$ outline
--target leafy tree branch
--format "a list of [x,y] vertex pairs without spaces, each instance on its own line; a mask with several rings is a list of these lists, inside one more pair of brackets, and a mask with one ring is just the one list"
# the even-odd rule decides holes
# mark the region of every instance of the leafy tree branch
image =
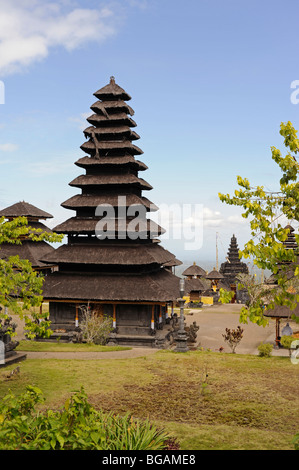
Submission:
[[[249,304],[242,309],[241,321],[246,322],[248,318],[253,322],[263,325],[267,323],[264,313],[265,309],[271,309],[276,305],[285,305],[294,310],[299,299],[297,278],[299,274],[299,268],[297,264],[297,252],[284,244],[290,231],[289,227],[282,226],[280,222],[281,218],[285,218],[289,221],[299,221],[299,184],[298,179],[299,165],[295,157],[299,150],[299,142],[296,131],[291,122],[281,123],[280,133],[283,138],[287,153],[283,157],[280,150],[271,146],[272,160],[280,167],[283,176],[279,179],[277,190],[272,192],[266,191],[263,186],[252,186],[247,178],[237,177],[238,188],[233,195],[219,193],[220,200],[225,203],[243,208],[242,218],[250,219],[251,237],[240,252],[240,257],[252,258],[254,263],[258,268],[270,270],[276,281],[278,288],[272,290],[272,294],[264,292],[257,298],[251,298]],[[295,234],[296,242],[299,243],[299,236]]]

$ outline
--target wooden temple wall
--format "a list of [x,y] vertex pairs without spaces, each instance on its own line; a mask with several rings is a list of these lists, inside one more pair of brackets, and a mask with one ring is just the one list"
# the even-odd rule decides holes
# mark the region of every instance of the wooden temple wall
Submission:
[[[134,304],[126,303],[91,303],[89,305],[90,309],[97,315],[110,316],[113,321],[113,327],[117,329],[120,334],[141,335],[145,335],[150,334],[150,329],[157,329],[165,324],[167,317],[167,305],[164,303],[157,304],[143,303]],[[79,325],[82,315],[80,307],[88,305],[87,303],[79,302],[74,303],[62,302],[53,302],[49,301],[49,318],[51,322],[51,329],[55,332],[64,330],[67,332],[72,331]]]

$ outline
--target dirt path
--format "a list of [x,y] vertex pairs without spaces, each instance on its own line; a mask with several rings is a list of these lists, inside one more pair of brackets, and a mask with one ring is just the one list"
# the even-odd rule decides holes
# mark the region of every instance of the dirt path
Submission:
[[82,360],[117,359],[137,358],[138,357],[147,356],[155,353],[159,350],[154,348],[148,348],[136,347],[129,350],[118,351],[102,352],[26,352],[27,356],[27,359],[63,359]]

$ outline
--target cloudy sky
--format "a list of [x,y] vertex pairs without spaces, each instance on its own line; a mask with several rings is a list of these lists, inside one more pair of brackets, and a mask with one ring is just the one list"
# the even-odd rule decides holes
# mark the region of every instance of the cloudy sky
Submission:
[[181,215],[181,228],[203,226],[202,237],[198,231],[198,246],[186,250],[186,239],[164,235],[163,246],[173,251],[180,259],[194,261],[207,268],[215,264],[215,240],[218,232],[219,260],[224,261],[231,235],[236,234],[240,248],[250,235],[247,223],[236,208],[221,204],[217,192],[232,193],[237,186],[236,175],[246,177],[255,185],[260,184],[274,191],[280,174],[271,158],[270,146],[283,147],[279,131],[280,122],[289,120],[299,128],[299,105],[291,101],[292,83],[299,79],[299,44],[298,21],[299,8],[297,0],[250,0],[115,0],[60,0],[0,0],[0,155],[0,209],[23,199],[53,214],[52,226],[72,216],[72,212],[60,207],[62,202],[78,192],[67,184],[81,172],[73,163],[84,154],[79,147],[85,140],[82,131],[87,126],[86,117],[91,114],[90,105],[95,101],[94,92],[109,82],[110,76],[133,97],[129,104],[135,111],[136,129],[141,138],[137,144],[145,153],[140,157],[150,168],[142,176],[154,187],[149,196],[150,200],[164,208],[161,212],[162,226],[166,207],[173,204],[186,205],[195,209]]

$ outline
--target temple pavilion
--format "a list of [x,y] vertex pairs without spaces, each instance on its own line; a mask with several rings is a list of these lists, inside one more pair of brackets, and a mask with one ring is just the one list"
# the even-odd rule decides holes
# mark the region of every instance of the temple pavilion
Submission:
[[144,152],[134,143],[140,138],[135,130],[136,124],[132,117],[135,111],[126,103],[132,98],[111,77],[110,83],[94,93],[97,100],[91,107],[93,113],[87,119],[89,126],[83,131],[86,139],[81,148],[86,155],[75,162],[76,167],[85,171],[69,183],[71,187],[78,188],[79,192],[60,205],[66,209],[74,211],[74,215],[53,229],[57,233],[67,234],[67,242],[43,258],[42,262],[58,264],[58,270],[46,278],[44,286],[44,299],[49,302],[51,329],[58,334],[73,332],[80,321],[81,305],[88,305],[95,314],[112,316],[114,331],[111,336],[116,344],[150,344],[155,347],[155,336],[162,331],[167,319],[167,303],[175,301],[179,296],[179,279],[166,267],[178,264],[175,256],[160,245],[159,237],[165,230],[148,218],[148,214],[159,209],[144,194],[152,189],[151,185],[138,175],[147,169],[146,165],[137,158]]
[[202,293],[205,289],[205,285],[201,282],[201,278],[205,277],[207,273],[199,266],[195,262],[185,270],[183,271],[182,275],[186,277],[185,284],[185,293],[189,296],[190,302],[199,301]]
[[[28,260],[31,264],[34,270],[38,271],[44,274],[48,274],[53,268],[52,264],[42,262],[41,258],[54,251],[54,248],[48,243],[44,241],[33,241],[27,236],[20,236],[21,244],[15,244],[5,243],[1,244],[0,253],[0,258],[5,259],[9,257],[18,255],[20,259]],[[0,211],[0,217],[5,217],[9,222],[18,217],[26,217],[28,222],[28,226],[34,229],[42,229],[44,232],[53,233],[41,220],[45,220],[54,217],[50,214],[40,209],[35,206],[24,201],[21,201],[1,210]]]

